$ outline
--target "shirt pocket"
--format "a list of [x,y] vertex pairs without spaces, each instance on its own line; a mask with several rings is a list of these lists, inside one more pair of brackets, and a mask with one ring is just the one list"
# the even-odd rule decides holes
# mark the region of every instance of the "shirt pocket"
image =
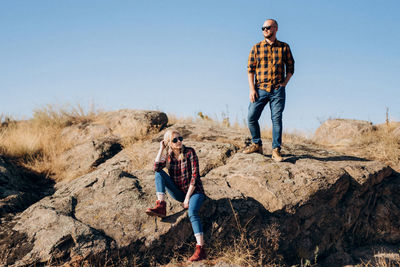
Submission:
[[274,49],[273,58],[275,64],[280,65],[283,63],[283,49],[282,47],[278,47]]

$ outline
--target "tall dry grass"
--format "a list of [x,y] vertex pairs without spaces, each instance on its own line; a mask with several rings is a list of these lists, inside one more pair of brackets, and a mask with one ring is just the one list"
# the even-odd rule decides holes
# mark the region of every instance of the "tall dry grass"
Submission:
[[[248,227],[254,218],[250,218],[244,225],[240,222],[239,217],[233,206],[231,201],[229,199],[229,202],[233,216],[235,225],[238,235],[233,238],[229,246],[220,246],[220,251],[214,251],[214,254],[222,261],[241,266],[273,266],[275,267],[282,266],[281,261],[283,260],[282,256],[278,254],[280,237],[280,233],[278,224],[274,223],[270,225],[266,225],[264,229],[261,229],[260,234],[255,236],[249,232]],[[214,249],[219,246],[214,245]]]
[[387,124],[377,125],[375,130],[362,134],[359,139],[354,141],[354,145],[357,147],[359,155],[364,155],[365,157],[384,162],[390,165],[398,165],[400,161],[400,132],[396,134],[395,131],[400,125],[397,123],[392,122]]
[[399,253],[387,253],[383,252],[376,255],[375,254],[374,260],[372,260],[365,262],[364,261],[358,266],[363,267],[396,267],[400,266],[400,251],[399,249]]
[[85,111],[80,105],[73,106],[67,105],[60,107],[52,105],[48,105],[43,108],[33,111],[33,118],[29,120],[16,121],[8,119],[1,124],[0,131],[0,154],[8,157],[26,168],[49,177],[57,178],[63,176],[61,164],[58,160],[58,155],[71,148],[70,144],[61,138],[61,132],[64,127],[78,123],[93,121],[96,115],[94,110]]
[[373,130],[362,133],[356,137],[347,145],[329,145],[328,148],[346,154],[377,161],[387,164],[397,171],[400,171],[400,122],[390,122],[374,126]]

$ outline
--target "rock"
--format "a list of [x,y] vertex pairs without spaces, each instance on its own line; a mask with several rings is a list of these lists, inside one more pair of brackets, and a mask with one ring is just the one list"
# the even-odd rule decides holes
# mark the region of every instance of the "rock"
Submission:
[[95,140],[104,138],[112,135],[112,130],[108,127],[104,125],[98,124],[80,123],[82,124],[72,125],[64,128],[61,133],[62,138],[67,142],[75,146],[81,144],[89,142]]
[[103,124],[112,129],[113,134],[114,134],[121,138],[127,137],[142,138],[147,135],[157,133],[167,125],[168,121],[167,115],[165,113],[156,111],[132,110],[127,109],[117,110],[119,111],[107,112],[101,115],[101,119]]
[[100,113],[92,124],[87,122],[69,126],[63,129],[61,133],[62,136],[65,140],[73,145],[77,145],[102,138],[113,136],[117,138],[133,137],[141,139],[142,138],[149,134],[153,134],[157,133],[167,125],[168,119],[165,113],[156,111],[122,109],[122,110]]
[[53,192],[52,187],[53,182],[50,181],[39,176],[24,170],[20,167],[18,167],[6,160],[4,157],[0,156],[0,217],[8,213],[15,213],[24,209],[41,198]]
[[63,172],[67,174],[63,179],[70,180],[79,176],[87,173],[106,161],[107,159],[111,158],[123,149],[119,139],[115,137],[104,137],[106,138],[97,139],[86,142],[73,147],[62,154],[58,158],[58,160],[63,169]]
[[2,156],[0,156],[0,266],[6,266],[10,265],[27,254],[33,248],[32,243],[28,241],[26,235],[12,229],[16,222],[14,215],[22,211],[45,196],[54,193],[53,186],[54,182],[26,170],[19,166],[17,166]]
[[[353,264],[356,260],[349,257],[354,246],[383,242],[394,244],[400,243],[399,212],[399,193],[400,176],[384,164],[325,150],[310,144],[285,144],[282,149],[284,161],[278,164],[271,159],[270,149],[265,149],[266,155],[254,154],[246,155],[239,152],[246,137],[234,129],[223,129],[216,125],[196,124],[178,124],[173,126],[183,134],[185,145],[195,148],[200,161],[200,170],[207,197],[201,212],[204,224],[205,238],[210,250],[230,247],[234,244],[245,249],[251,249],[263,264],[277,258],[288,264],[298,264],[302,258],[313,261],[317,246],[319,260],[332,264]],[[167,217],[162,220],[147,216],[144,212],[146,208],[154,205],[155,198],[153,163],[163,132],[158,132],[110,157],[85,174],[71,181],[64,181],[57,183],[54,194],[41,199],[10,221],[4,233],[5,238],[13,236],[21,248],[19,254],[8,245],[2,247],[8,265],[38,265],[51,261],[64,263],[91,260],[103,265],[106,260],[126,259],[129,264],[165,264],[169,262],[173,252],[178,250],[193,251],[187,244],[194,244],[194,239],[187,213],[180,204],[167,195]],[[75,147],[75,155],[90,149],[85,142]],[[71,161],[71,168],[78,168],[86,156],[76,161]],[[266,148],[271,146],[271,140],[262,140]],[[87,166],[94,166],[92,158]]]
[[317,129],[315,133],[314,140],[319,143],[327,145],[350,145],[358,138],[363,134],[373,130],[372,122],[358,120],[340,119],[331,119],[326,121]]
[[[341,243],[346,240],[347,232],[356,231],[361,240],[366,240],[365,231],[371,232],[374,224],[378,220],[368,221],[366,213],[375,213],[374,207],[369,204],[370,198],[385,199],[383,189],[378,192],[373,189],[377,184],[381,184],[385,178],[391,186],[391,192],[396,191],[398,187],[393,187],[397,178],[392,176],[392,170],[385,165],[380,163],[342,155],[313,150],[312,154],[302,154],[300,150],[296,149],[296,156],[285,157],[288,151],[292,156],[295,152],[288,145],[284,151],[285,162],[276,163],[269,158],[258,154],[248,155],[237,153],[223,166],[212,170],[204,178],[206,190],[213,199],[251,199],[256,201],[264,207],[253,205],[252,209],[256,209],[255,213],[251,214],[244,208],[238,207],[240,218],[259,218],[260,222],[255,224],[262,228],[271,221],[278,222],[280,232],[283,240],[290,240],[290,242],[281,242],[281,248],[290,264],[294,264],[300,259],[313,259],[313,252],[317,246],[322,254],[338,246],[342,248],[348,246]],[[387,223],[387,237],[394,236],[390,242],[399,242],[396,216],[397,210],[393,216],[385,219],[380,223]],[[223,233],[228,231],[226,221],[216,227]],[[216,212],[211,214],[208,218],[218,217],[218,208]],[[246,231],[261,231],[256,227],[252,227]],[[378,240],[382,237],[375,235],[370,240]],[[264,219],[259,213],[270,214]],[[225,229],[221,229],[225,223]]]
[[154,111],[142,111],[125,109],[117,111],[101,113],[93,124],[87,122],[69,126],[63,129],[61,135],[71,148],[57,157],[57,162],[62,174],[62,179],[70,180],[89,172],[122,150],[122,139],[127,137],[137,139],[143,138],[150,134],[158,133],[162,128],[166,126],[168,119],[165,113]]

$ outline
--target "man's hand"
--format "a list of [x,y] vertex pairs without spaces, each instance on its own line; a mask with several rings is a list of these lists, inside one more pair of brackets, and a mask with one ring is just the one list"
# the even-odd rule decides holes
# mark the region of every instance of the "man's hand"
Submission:
[[287,73],[287,75],[284,81],[280,83],[277,85],[279,89],[281,87],[286,87],[293,74],[291,73]]
[[279,85],[278,83],[277,89],[278,89],[282,87],[286,87],[286,83],[280,83]]
[[253,103],[257,100],[258,96],[258,94],[256,90],[251,90],[250,92],[249,99],[250,97],[250,102]]

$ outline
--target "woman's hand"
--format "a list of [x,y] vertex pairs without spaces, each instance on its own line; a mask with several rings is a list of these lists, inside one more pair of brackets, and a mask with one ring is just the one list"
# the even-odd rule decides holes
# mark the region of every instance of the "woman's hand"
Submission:
[[160,143],[160,150],[164,150],[166,147],[165,142],[164,144],[164,140],[163,139]]
[[189,199],[186,199],[185,197],[184,203],[183,201],[182,205],[184,209],[188,209],[189,207]]

